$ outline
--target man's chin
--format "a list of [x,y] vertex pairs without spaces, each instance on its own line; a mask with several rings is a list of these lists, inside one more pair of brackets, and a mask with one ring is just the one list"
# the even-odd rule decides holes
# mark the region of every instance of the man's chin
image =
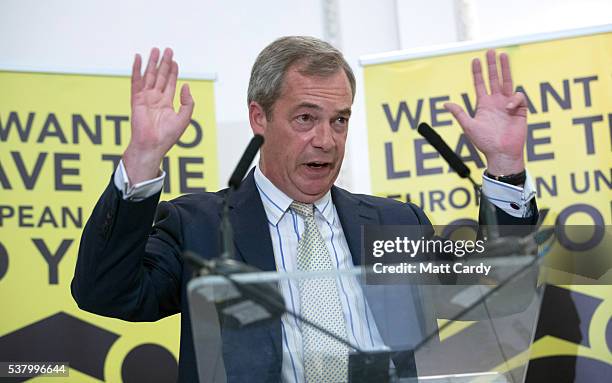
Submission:
[[302,202],[311,203],[316,201],[323,197],[331,188],[332,184],[328,179],[324,182],[321,180],[312,180],[314,181],[304,182],[298,187],[299,196],[299,200]]
[[330,169],[310,171],[307,169],[300,169],[300,171],[293,174],[298,177],[293,178],[293,183],[296,192],[300,194],[305,203],[307,198],[310,203],[317,200],[324,196],[331,188],[338,175],[335,169]]

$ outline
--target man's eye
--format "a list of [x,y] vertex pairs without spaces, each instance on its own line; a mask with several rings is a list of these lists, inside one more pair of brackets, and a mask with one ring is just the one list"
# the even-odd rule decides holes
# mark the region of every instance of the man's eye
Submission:
[[297,116],[296,120],[301,123],[307,123],[312,121],[313,119],[313,117],[311,115],[307,114],[304,114]]
[[347,127],[349,118],[344,117],[341,116],[336,118],[333,121],[333,125],[338,128],[342,128],[343,129]]

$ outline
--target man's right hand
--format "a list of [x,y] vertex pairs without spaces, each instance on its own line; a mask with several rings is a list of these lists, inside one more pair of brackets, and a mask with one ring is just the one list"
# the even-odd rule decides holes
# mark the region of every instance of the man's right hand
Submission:
[[172,58],[173,52],[170,48],[165,49],[161,61],[158,66],[160,53],[159,49],[153,48],[143,77],[141,73],[141,56],[137,54],[133,64],[131,82],[131,138],[128,146],[123,155],[123,162],[131,185],[157,177],[162,160],[165,155],[178,140],[189,124],[194,107],[194,102],[187,84],[183,85],[180,92],[180,107],[177,114],[174,109],[173,102],[178,74],[178,65]]

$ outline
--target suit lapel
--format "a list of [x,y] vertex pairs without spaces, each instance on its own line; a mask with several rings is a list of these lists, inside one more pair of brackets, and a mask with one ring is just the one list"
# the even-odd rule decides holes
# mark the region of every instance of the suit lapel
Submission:
[[[239,254],[246,263],[265,271],[275,271],[276,267],[270,233],[265,211],[254,181],[254,172],[252,169],[242,183],[240,189],[232,194],[230,198],[230,219],[234,232],[234,240]],[[332,195],[349,248],[354,265],[361,265],[361,248],[362,226],[380,224],[379,216],[374,207],[344,190],[334,186],[331,190]]]
[[373,225],[380,224],[378,213],[374,207],[344,190],[334,186],[331,190],[333,200],[339,216],[341,225],[350,250],[354,265],[361,265],[362,243],[362,225]]
[[[418,309],[420,302],[418,293],[413,285],[399,286],[383,286],[362,284],[362,289],[384,342],[393,349],[399,347],[416,344],[418,340],[422,338],[421,328],[406,326],[406,323],[414,323],[421,324],[425,323],[420,314],[423,309]],[[332,187],[332,195],[352,257],[354,265],[362,265],[362,225],[381,225],[378,209],[364,200],[344,190]],[[389,310],[393,310],[393,315],[389,316]],[[401,361],[393,359],[398,363]],[[408,362],[413,362],[410,358]]]
[[265,271],[275,271],[276,269],[272,244],[267,220],[265,211],[254,181],[254,172],[252,169],[243,181],[239,189],[230,196],[230,221],[233,227],[235,244],[238,251],[237,255],[243,258],[244,262]]

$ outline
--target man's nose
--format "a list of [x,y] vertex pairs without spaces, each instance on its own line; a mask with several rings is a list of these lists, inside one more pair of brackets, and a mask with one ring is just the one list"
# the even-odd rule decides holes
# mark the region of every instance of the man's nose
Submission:
[[321,122],[316,125],[314,132],[314,136],[312,140],[312,145],[325,151],[331,150],[335,145],[335,141],[333,135],[332,128],[329,122]]

